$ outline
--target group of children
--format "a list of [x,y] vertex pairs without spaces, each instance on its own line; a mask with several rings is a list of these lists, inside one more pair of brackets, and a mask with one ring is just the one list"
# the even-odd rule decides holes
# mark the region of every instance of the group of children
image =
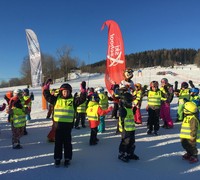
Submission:
[[[89,142],[90,145],[95,145],[98,143],[97,132],[105,132],[105,115],[112,111],[112,117],[118,120],[117,126],[117,130],[121,135],[121,141],[119,145],[119,153],[118,158],[123,161],[127,162],[132,159],[137,160],[140,158],[135,154],[135,124],[142,124],[142,118],[140,110],[143,97],[147,95],[147,104],[146,109],[148,113],[147,126],[147,135],[151,134],[158,135],[160,126],[160,119],[163,119],[163,128],[169,129],[174,127],[173,121],[170,115],[170,104],[173,100],[174,94],[178,97],[178,116],[177,120],[183,121],[180,135],[182,147],[187,151],[183,156],[183,159],[187,159],[192,163],[198,161],[196,143],[200,141],[199,114],[200,101],[199,94],[199,89],[195,87],[191,81],[189,81],[191,88],[189,88],[188,82],[183,82],[180,89],[177,89],[179,83],[175,82],[175,88],[170,84],[166,78],[162,78],[160,87],[158,81],[152,81],[148,90],[146,86],[142,87],[141,83],[136,83],[131,91],[126,87],[125,89],[116,84],[111,88],[113,93],[110,98],[103,87],[91,88],[86,89],[86,83],[84,80],[80,85],[80,92],[72,95],[72,88],[70,84],[64,83],[56,92],[55,90],[51,91],[50,88],[52,81],[47,80],[44,86],[43,94],[45,98],[50,104],[52,115],[53,124],[50,132],[52,141],[55,141],[54,153],[55,165],[58,166],[61,164],[63,148],[64,150],[64,164],[65,166],[69,165],[72,158],[72,140],[71,133],[73,126],[76,129],[80,129],[79,123],[81,122],[82,127],[85,128],[86,117],[88,118],[89,126],[91,130]],[[30,120],[31,102],[34,98],[32,93],[29,97],[29,92],[26,88],[25,90],[15,89],[12,96],[8,97],[8,93],[5,97],[8,103],[7,113],[9,114],[8,119],[11,124],[13,134],[12,139],[13,149],[19,149],[23,147],[20,144],[20,137],[24,134],[26,134],[26,120]],[[114,102],[114,109],[108,102],[110,100]],[[0,110],[5,110],[5,105],[4,103]],[[50,114],[46,116],[49,118]]]

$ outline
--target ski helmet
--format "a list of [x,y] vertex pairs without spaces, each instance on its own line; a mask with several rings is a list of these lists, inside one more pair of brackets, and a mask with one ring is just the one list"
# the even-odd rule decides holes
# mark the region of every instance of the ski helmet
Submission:
[[189,87],[187,86],[189,86],[187,82],[182,82],[181,84],[181,88],[185,88],[185,89]]
[[63,83],[60,87],[60,91],[65,90],[69,90],[71,94],[72,92],[72,88],[70,84],[66,83],[64,85]]
[[91,101],[95,102],[99,102],[100,99],[99,98],[97,93],[95,93],[91,95],[90,100]]
[[6,97],[10,99],[13,95],[13,92],[12,91],[8,91],[7,93],[6,91]]
[[121,98],[120,98],[123,105],[127,108],[132,108],[132,105],[133,97],[130,93],[126,92],[127,93],[122,94]]
[[168,83],[168,79],[166,78],[162,78],[161,81],[161,83],[163,83],[167,84]]
[[13,94],[20,95],[22,94],[22,90],[20,89],[15,89],[13,92]]
[[184,113],[187,114],[193,114],[197,112],[197,108],[196,104],[195,104],[192,102],[186,102],[184,105]]
[[102,86],[98,86],[95,90],[95,92],[99,93],[103,93],[104,92],[104,88]]
[[153,87],[157,87],[157,89],[159,85],[157,81],[152,81],[150,84],[151,89]]
[[94,94],[94,88],[92,87],[90,88],[88,88],[88,93],[89,93],[93,92]]
[[27,88],[23,89],[23,92],[27,94],[28,96],[29,94],[29,90],[30,89]]
[[190,91],[191,92],[195,95],[198,95],[199,93],[199,88],[191,88]]
[[142,85],[140,83],[136,83],[135,86],[136,87],[140,90],[142,89]]

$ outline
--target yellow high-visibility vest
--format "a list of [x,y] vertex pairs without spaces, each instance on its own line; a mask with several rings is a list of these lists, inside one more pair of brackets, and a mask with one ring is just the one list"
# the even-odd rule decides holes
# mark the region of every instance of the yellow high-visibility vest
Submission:
[[[125,131],[134,131],[135,129],[135,125],[133,112],[131,108],[125,108],[127,113],[127,114],[124,120],[124,127]],[[119,131],[121,132],[123,131],[122,126],[121,116],[120,118],[119,116]]]
[[13,109],[12,107],[13,112],[13,116],[11,118],[12,123],[13,121],[13,126],[16,128],[24,127],[26,122],[26,117],[25,113],[22,109],[14,107]]
[[68,99],[64,99],[60,97],[59,96],[54,107],[54,121],[57,122],[73,122],[74,118],[74,112],[75,112],[73,104],[73,99],[74,101],[73,97]]
[[154,92],[156,91],[149,91],[148,94],[148,105],[156,106],[160,106],[161,104],[161,91],[160,90],[158,91]]
[[190,122],[192,118],[195,118],[198,124],[198,130],[197,137],[196,141],[200,143],[200,128],[198,119],[194,116],[196,115],[189,115],[185,117],[182,123],[180,134],[180,138],[189,139],[191,139],[190,133],[191,134]]

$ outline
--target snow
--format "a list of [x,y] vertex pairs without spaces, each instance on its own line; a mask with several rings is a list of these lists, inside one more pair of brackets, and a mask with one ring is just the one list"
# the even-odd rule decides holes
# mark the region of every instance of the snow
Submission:
[[[78,130],[72,129],[73,151],[73,159],[68,169],[63,167],[57,168],[54,167],[54,161],[53,157],[54,143],[48,143],[46,137],[51,128],[52,121],[45,119],[48,110],[42,110],[41,101],[41,88],[30,88],[30,91],[34,93],[35,99],[32,104],[32,111],[31,115],[32,119],[27,126],[28,135],[21,138],[21,142],[23,149],[17,150],[13,150],[11,144],[11,130],[10,125],[7,121],[7,116],[5,112],[0,112],[0,127],[1,131],[0,138],[0,180],[11,179],[42,179],[46,178],[51,179],[67,179],[74,180],[78,179],[91,180],[109,180],[133,179],[137,178],[144,179],[150,179],[154,180],[159,179],[180,179],[182,180],[192,178],[198,179],[200,175],[200,163],[191,164],[181,159],[181,155],[185,153],[181,145],[179,137],[181,123],[175,123],[173,129],[166,129],[160,128],[160,136],[150,136],[146,134],[146,129],[147,113],[145,109],[147,102],[145,97],[141,108],[143,119],[143,125],[136,125],[136,148],[135,152],[140,158],[140,160],[127,163],[118,160],[118,148],[120,141],[120,135],[115,135],[116,125],[116,120],[111,119],[107,114],[106,125],[106,132],[98,135],[100,142],[95,146],[89,146],[89,141],[90,131],[89,127]],[[198,77],[200,69],[193,65],[179,66],[172,68],[163,68],[159,67],[142,69],[142,76],[138,76],[137,69],[134,73],[133,81],[149,85],[149,81],[156,80],[160,81],[162,77],[168,78],[169,82],[173,84],[176,79],[179,83],[179,88],[181,82],[185,81],[192,80],[198,88],[199,82]],[[85,80],[90,87],[96,87],[99,85],[105,87],[104,80],[104,74],[89,74],[85,73],[78,76],[78,79],[73,79],[69,81],[73,88],[73,93],[77,92],[81,81]],[[174,99],[171,106],[171,115],[174,121],[176,120],[177,102],[177,98]],[[4,88],[0,89],[0,104],[5,102],[3,98],[6,91],[16,89],[14,88]],[[155,74],[162,72],[172,72],[172,76],[170,73],[163,76]],[[52,84],[51,88],[58,88],[62,83]],[[24,85],[16,88],[26,88]],[[177,74],[176,76],[173,76],[173,72]],[[198,143],[198,150],[200,151]],[[159,123],[162,125],[162,121]]]

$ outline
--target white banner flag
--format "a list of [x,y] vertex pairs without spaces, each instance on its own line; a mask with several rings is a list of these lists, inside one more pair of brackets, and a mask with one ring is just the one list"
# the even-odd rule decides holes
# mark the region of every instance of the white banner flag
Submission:
[[28,46],[30,62],[31,69],[32,87],[42,86],[42,71],[41,56],[40,49],[36,34],[30,29],[26,29],[26,37]]

